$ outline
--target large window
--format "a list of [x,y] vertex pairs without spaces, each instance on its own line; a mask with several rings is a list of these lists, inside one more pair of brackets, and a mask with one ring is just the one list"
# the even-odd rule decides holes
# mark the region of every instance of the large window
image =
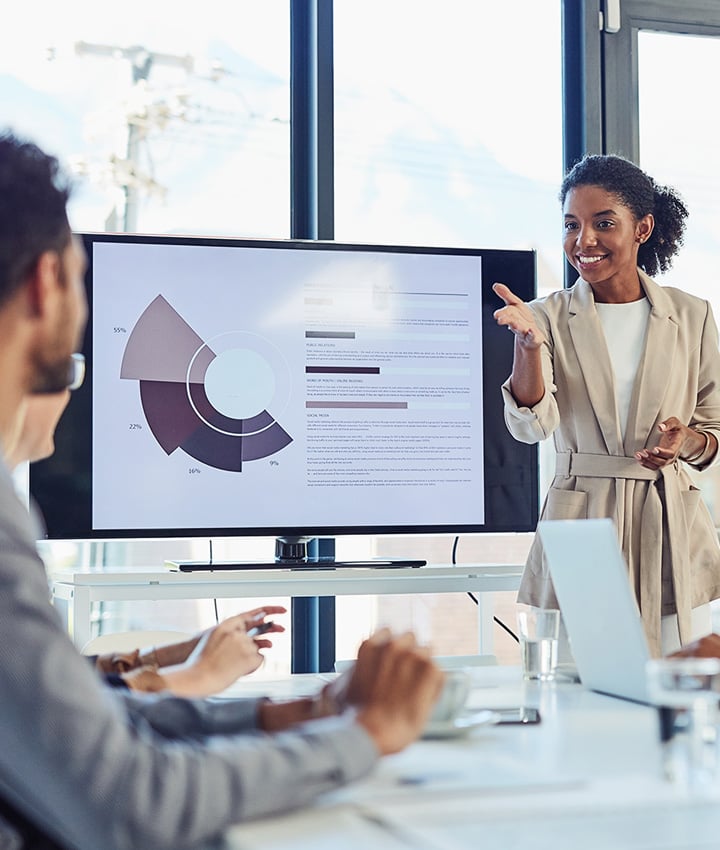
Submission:
[[[540,292],[562,288],[561,217],[557,194],[562,175],[561,4],[552,0],[522,0],[510,3],[478,3],[474,0],[450,0],[441,6],[427,2],[367,0],[361,4],[336,2],[334,10],[335,156],[335,237],[341,240],[537,249]],[[339,622],[352,622],[351,612],[360,604],[374,612],[374,617],[355,618],[366,631],[373,620],[400,628],[411,627],[441,655],[476,652],[478,644],[478,609],[466,595],[377,597],[376,601],[338,598]],[[524,563],[529,540],[512,536],[463,539],[457,549],[458,561]],[[449,562],[453,538],[381,540],[376,543],[378,553],[399,556],[409,552],[435,562]],[[491,634],[499,660],[515,660],[516,646],[497,625]],[[496,594],[496,613],[514,628],[514,593]],[[544,444],[543,472],[552,466],[552,447]]]
[[[210,0],[196,9],[161,0],[148,4],[130,0],[110,15],[104,7],[86,1],[42,10],[19,6],[0,34],[0,119],[59,155],[82,178],[70,212],[76,229],[286,237],[290,228],[289,3],[276,0],[263,2]],[[335,238],[350,241],[537,249],[540,292],[560,288],[563,273],[557,193],[562,171],[561,116],[561,29],[559,0],[515,0],[508,4],[450,0],[442,5],[421,1],[334,3]],[[428,598],[338,599],[338,657],[349,655],[361,633],[381,621],[415,628],[443,654],[477,649],[477,610],[469,599],[443,595]],[[338,542],[338,556],[347,558],[398,553],[449,562],[453,538],[411,539],[350,539]],[[526,536],[463,539],[457,549],[460,561],[523,562],[529,542]],[[114,543],[82,555],[112,566],[128,561],[157,566],[166,557],[191,555],[161,542],[135,547]],[[163,626],[177,626],[171,609],[135,606],[101,612],[110,628],[142,625],[143,617]],[[214,555],[251,558],[269,546],[267,540],[218,543]],[[187,603],[202,626],[214,620],[213,606]],[[499,657],[514,660],[514,647],[503,631],[496,631]],[[499,600],[499,613],[514,623],[514,593]],[[201,558],[208,541],[197,542],[192,554]],[[53,555],[61,561],[67,550],[58,546]]]

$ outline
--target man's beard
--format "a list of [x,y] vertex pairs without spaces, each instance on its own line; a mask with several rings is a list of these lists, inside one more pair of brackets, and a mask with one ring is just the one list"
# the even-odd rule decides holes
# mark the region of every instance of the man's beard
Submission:
[[[60,392],[68,388],[74,379],[75,371],[72,353],[60,355],[57,351],[65,349],[68,343],[67,330],[73,316],[66,302],[57,320],[55,327],[54,342],[45,353],[38,352],[34,358],[35,374],[35,380],[31,393],[36,394],[50,394]],[[67,291],[69,286],[65,261],[62,260],[58,273],[58,281]]]
[[31,390],[33,394],[48,394],[61,392],[69,387],[74,375],[74,365],[71,354],[51,363],[38,363],[35,382]]

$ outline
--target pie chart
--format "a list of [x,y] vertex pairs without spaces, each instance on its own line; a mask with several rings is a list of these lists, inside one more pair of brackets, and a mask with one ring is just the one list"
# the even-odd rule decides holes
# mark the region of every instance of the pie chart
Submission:
[[139,382],[141,404],[149,427],[157,442],[168,455],[180,449],[199,462],[221,470],[241,472],[245,463],[272,456],[286,447],[293,439],[268,411],[284,409],[290,394],[290,373],[286,360],[278,348],[261,335],[246,331],[231,331],[203,340],[162,295],[158,295],[141,314],[130,335],[123,356],[120,378]]

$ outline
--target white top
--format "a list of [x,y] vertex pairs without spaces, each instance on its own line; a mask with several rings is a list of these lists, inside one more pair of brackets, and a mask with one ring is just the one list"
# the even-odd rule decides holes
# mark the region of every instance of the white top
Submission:
[[651,305],[646,297],[638,301],[620,304],[596,303],[596,309],[604,331],[615,380],[615,389],[621,432],[624,437],[635,379],[643,354]]

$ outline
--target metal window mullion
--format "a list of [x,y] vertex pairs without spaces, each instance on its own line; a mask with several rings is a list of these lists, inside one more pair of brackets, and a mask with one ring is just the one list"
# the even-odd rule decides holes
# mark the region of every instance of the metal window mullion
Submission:
[[333,0],[291,0],[291,67],[290,88],[291,110],[291,237],[302,239],[334,239],[334,98],[333,75]]

